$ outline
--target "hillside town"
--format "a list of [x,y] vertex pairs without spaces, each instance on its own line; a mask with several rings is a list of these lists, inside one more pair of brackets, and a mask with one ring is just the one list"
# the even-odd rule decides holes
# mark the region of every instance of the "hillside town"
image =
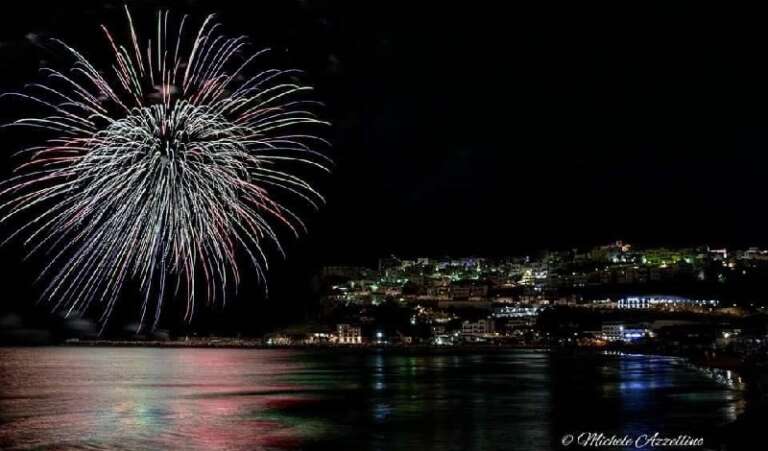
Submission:
[[409,345],[457,346],[466,345],[561,346],[640,348],[666,352],[694,352],[711,357],[715,351],[752,356],[765,354],[768,342],[768,311],[763,281],[768,271],[768,250],[753,248],[738,250],[703,247],[680,249],[659,248],[637,249],[621,241],[584,250],[550,251],[534,255],[498,259],[482,258],[382,258],[376,268],[345,265],[325,266],[317,278],[321,289],[321,312],[315,322],[277,331],[263,338],[266,345],[327,345],[366,346]]

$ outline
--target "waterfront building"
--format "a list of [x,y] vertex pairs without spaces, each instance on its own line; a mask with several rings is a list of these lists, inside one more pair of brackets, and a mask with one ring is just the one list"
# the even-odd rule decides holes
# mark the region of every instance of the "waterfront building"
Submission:
[[340,344],[362,344],[362,332],[360,327],[353,326],[349,324],[337,324],[337,342]]
[[473,322],[471,321],[464,321],[462,325],[462,335],[467,336],[481,336],[493,334],[495,331],[495,324],[493,319],[482,319]]
[[602,324],[601,333],[603,339],[607,341],[620,341],[629,342],[650,336],[653,333],[644,325],[619,322],[607,322]]

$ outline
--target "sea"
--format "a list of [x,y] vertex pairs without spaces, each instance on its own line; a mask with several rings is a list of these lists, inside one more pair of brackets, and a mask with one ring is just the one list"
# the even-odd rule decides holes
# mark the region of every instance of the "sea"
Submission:
[[[297,450],[488,450],[637,449],[640,443],[646,449],[725,449],[729,429],[746,407],[745,393],[671,357],[618,354],[579,354],[534,350],[472,351],[448,350],[413,352],[382,349],[350,350],[295,349],[215,349],[62,346],[54,347],[0,348],[0,449],[39,450]],[[676,448],[651,446],[643,441],[655,436],[660,439],[685,436],[701,442]],[[597,439],[630,439],[609,445]],[[590,447],[588,439],[604,445]]]

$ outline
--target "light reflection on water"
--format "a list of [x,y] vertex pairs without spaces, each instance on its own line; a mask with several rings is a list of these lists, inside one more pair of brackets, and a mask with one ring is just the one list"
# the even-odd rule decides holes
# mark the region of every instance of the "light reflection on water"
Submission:
[[741,394],[714,383],[702,374],[658,357],[628,356],[563,357],[542,352],[518,351],[480,355],[397,355],[378,352],[360,353],[311,352],[280,350],[120,348],[61,348],[0,348],[0,447],[45,449],[327,449],[557,449],[561,435],[581,431],[634,434],[657,430],[672,433],[700,433],[735,419],[742,409]]

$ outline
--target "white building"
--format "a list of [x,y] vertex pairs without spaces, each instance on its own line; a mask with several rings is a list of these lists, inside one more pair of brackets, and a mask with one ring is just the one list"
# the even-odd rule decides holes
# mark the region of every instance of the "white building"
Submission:
[[636,324],[628,324],[621,322],[607,322],[602,324],[602,338],[607,341],[623,341],[628,342],[644,338],[651,335],[651,333],[645,326]]
[[495,327],[494,320],[490,319],[482,319],[474,322],[464,321],[462,325],[462,335],[470,335],[479,336],[493,334],[495,331]]
[[493,316],[499,318],[511,318],[534,317],[538,315],[539,311],[538,307],[526,305],[505,305],[494,308]]
[[352,326],[348,324],[337,324],[337,342],[340,344],[358,344],[362,343],[362,335],[361,328],[359,327]]
[[645,296],[635,296],[619,299],[618,304],[618,308],[623,309],[648,309],[653,308],[670,309],[681,308],[679,309],[712,308],[717,308],[719,301],[712,299],[691,299],[682,297],[665,295],[649,295]]

